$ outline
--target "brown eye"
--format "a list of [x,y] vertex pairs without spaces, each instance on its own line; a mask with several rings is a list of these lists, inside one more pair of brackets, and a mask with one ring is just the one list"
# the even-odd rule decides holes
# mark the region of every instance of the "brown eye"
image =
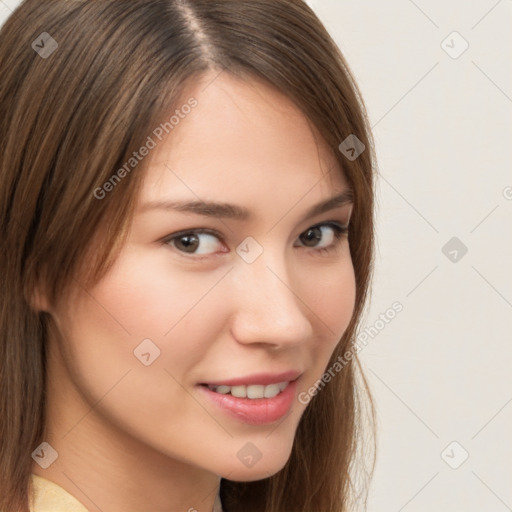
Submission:
[[174,244],[176,248],[185,252],[194,253],[197,248],[199,244],[199,240],[197,236],[193,234],[186,234],[188,235],[183,235],[175,239],[175,243]]
[[302,242],[303,241],[306,246],[314,247],[318,241],[322,239],[322,233],[321,228],[319,226],[310,228],[300,236]]
[[[311,248],[316,249],[320,252],[328,251],[337,247],[344,235],[348,233],[348,226],[343,226],[337,223],[329,222],[314,226],[312,226],[298,237],[304,245]],[[323,239],[326,239],[322,247],[317,243]]]
[[216,246],[220,245],[220,237],[216,234],[212,232],[204,230],[195,230],[173,234],[173,235],[164,239],[165,244],[175,247],[180,252],[193,255],[208,255],[220,251]]

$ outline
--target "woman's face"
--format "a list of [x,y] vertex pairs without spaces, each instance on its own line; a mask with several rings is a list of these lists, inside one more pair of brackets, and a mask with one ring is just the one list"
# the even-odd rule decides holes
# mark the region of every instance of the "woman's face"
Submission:
[[[70,389],[83,400],[64,412],[72,429],[89,428],[97,420],[115,436],[130,438],[149,451],[233,480],[256,480],[270,476],[282,468],[289,457],[298,423],[307,405],[297,397],[321,378],[332,352],[350,322],[355,302],[355,277],[346,234],[338,239],[335,225],[346,226],[350,219],[352,203],[337,205],[324,212],[309,214],[313,207],[346,191],[348,184],[325,146],[318,146],[305,118],[286,98],[259,81],[244,83],[224,72],[212,82],[213,74],[187,93],[198,101],[163,140],[151,135],[156,145],[147,157],[149,165],[127,241],[109,274],[89,290],[77,285],[73,299],[56,304],[50,311],[62,336],[53,340],[61,366],[58,389]],[[205,384],[225,385],[236,378],[236,387],[209,390]],[[188,208],[174,209],[171,202],[196,203],[195,212]],[[283,390],[271,385],[298,379]],[[223,204],[223,208],[205,208],[207,202]],[[247,392],[252,397],[276,395],[272,398],[242,398]],[[85,412],[94,406],[92,415],[82,422]],[[248,215],[234,215],[243,209]]]

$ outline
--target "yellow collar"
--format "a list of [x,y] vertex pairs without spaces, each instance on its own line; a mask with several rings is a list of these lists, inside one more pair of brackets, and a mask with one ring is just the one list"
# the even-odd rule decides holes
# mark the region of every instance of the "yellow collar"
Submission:
[[78,500],[59,485],[45,478],[32,473],[32,484],[34,492],[33,500],[30,503],[30,512],[88,512],[86,508]]
[[[34,492],[33,501],[30,502],[30,512],[88,512],[84,505],[59,485],[45,478],[32,473],[32,485]],[[221,502],[217,494],[213,512],[223,512]]]

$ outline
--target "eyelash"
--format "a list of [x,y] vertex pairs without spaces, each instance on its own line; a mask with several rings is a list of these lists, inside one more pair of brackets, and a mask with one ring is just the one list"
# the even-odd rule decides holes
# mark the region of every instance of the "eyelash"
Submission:
[[[314,225],[306,229],[301,235],[306,233],[310,230],[326,226],[333,229],[335,240],[327,247],[316,248],[312,247],[311,251],[317,254],[324,255],[330,253],[338,248],[343,238],[347,236],[349,229],[348,225],[345,226],[337,222],[329,221]],[[172,242],[186,235],[195,234],[207,234],[215,237],[222,241],[222,236],[214,230],[203,228],[196,229],[192,229],[175,233],[162,239],[161,242],[165,245],[175,247]],[[198,256],[191,253],[186,253],[176,248],[179,253],[185,257],[200,260],[210,258],[213,254]],[[302,246],[307,248],[307,246]]]

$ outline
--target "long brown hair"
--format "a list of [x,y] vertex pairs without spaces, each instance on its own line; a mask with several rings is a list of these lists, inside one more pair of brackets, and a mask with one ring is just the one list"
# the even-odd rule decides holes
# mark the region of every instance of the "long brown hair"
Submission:
[[[332,150],[355,194],[349,234],[350,248],[356,279],[356,306],[351,322],[332,355],[329,366],[353,348],[357,330],[369,292],[373,269],[374,233],[374,176],[376,169],[373,143],[363,99],[342,54],[312,10],[301,0],[101,0],[25,0],[9,17],[0,32],[0,291],[0,511],[27,512],[33,450],[45,439],[45,407],[47,314],[30,306],[36,289],[44,289],[49,302],[66,293],[76,276],[87,276],[86,283],[94,283],[106,273],[124,241],[145,165],[144,161],[117,183],[109,197],[99,201],[94,193],[141,147],[166,113],[175,110],[191,81],[212,70],[245,78],[260,77],[293,100]],[[226,512],[345,512],[355,500],[365,503],[375,457],[368,459],[367,431],[375,440],[375,409],[356,352],[351,360],[310,402],[299,424],[290,458],[283,469],[271,477],[253,482],[221,481],[221,497]],[[347,158],[337,147],[352,134],[366,146],[356,159]]]

